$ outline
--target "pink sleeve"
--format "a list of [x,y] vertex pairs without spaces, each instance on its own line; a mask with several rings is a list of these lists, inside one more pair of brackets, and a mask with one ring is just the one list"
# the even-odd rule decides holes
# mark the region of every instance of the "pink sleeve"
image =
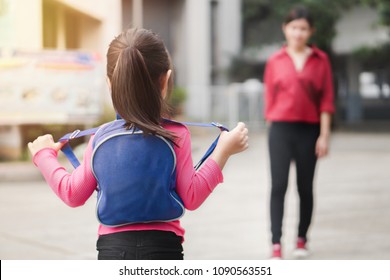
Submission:
[[84,159],[80,166],[75,169],[72,173],[68,173],[62,165],[57,161],[57,153],[54,149],[48,148],[43,149],[36,153],[33,159],[34,164],[38,167],[48,184],[59,198],[65,203],[71,207],[75,207],[83,205],[96,189],[97,183],[91,169],[90,161],[92,152],[92,137],[88,144],[87,148],[84,155]]
[[185,132],[180,135],[180,140],[178,144],[175,148],[177,159],[177,165],[176,169],[177,173],[177,192],[183,201],[187,210],[196,210],[206,199],[218,184],[223,182],[223,177],[221,169],[216,162],[211,159],[206,160],[200,170],[196,171],[193,166],[191,151],[191,142],[189,130],[185,128]]

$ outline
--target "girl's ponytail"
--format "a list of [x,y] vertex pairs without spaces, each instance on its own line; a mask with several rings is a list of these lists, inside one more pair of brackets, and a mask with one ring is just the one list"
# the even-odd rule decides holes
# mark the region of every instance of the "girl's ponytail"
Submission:
[[[107,56],[107,73],[111,83],[112,99],[114,107],[118,114],[125,120],[128,127],[136,127],[144,131],[144,133],[158,135],[174,140],[175,136],[170,132],[161,127],[161,116],[165,114],[165,106],[161,91],[161,80],[170,68],[171,65],[169,56],[161,40],[153,33],[149,31],[141,29],[131,29],[117,37],[111,44]],[[115,60],[115,67],[112,66]]]

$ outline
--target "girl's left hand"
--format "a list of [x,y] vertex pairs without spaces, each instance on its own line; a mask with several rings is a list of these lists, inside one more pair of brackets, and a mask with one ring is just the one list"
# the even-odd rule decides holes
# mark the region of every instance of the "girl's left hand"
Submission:
[[315,151],[317,158],[321,158],[326,156],[328,154],[329,142],[329,137],[320,135],[317,140],[316,145]]
[[29,142],[28,145],[28,146],[33,158],[36,153],[45,148],[51,148],[57,151],[59,151],[65,143],[65,142],[62,143],[58,142],[54,142],[52,135],[48,134],[42,136],[40,136],[35,140],[33,142]]

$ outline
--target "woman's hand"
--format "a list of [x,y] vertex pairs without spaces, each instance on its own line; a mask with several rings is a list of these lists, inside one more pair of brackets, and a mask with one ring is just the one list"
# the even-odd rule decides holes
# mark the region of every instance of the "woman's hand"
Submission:
[[51,148],[57,151],[61,149],[62,147],[66,142],[60,143],[55,143],[53,139],[52,135],[48,134],[46,135],[40,136],[35,140],[33,142],[29,142],[28,145],[28,146],[33,158],[36,153],[45,148]]
[[218,143],[214,151],[211,156],[212,159],[217,162],[222,170],[224,166],[229,157],[234,154],[239,153],[247,149],[249,146],[248,140],[249,140],[248,134],[248,130],[243,122],[239,122],[235,128],[229,132],[222,132],[219,139]]
[[329,137],[327,136],[320,135],[317,140],[316,145],[315,151],[316,153],[317,158],[321,158],[326,156],[328,154],[329,144]]

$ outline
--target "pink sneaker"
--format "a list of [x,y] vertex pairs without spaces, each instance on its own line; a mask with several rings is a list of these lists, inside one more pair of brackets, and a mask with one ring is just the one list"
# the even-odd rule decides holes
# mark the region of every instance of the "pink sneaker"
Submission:
[[271,259],[276,260],[281,260],[282,258],[282,251],[281,244],[279,243],[277,243],[272,245],[272,254]]
[[304,258],[310,255],[310,253],[308,249],[307,248],[306,240],[303,238],[298,238],[297,241],[296,248],[293,253],[295,257],[300,258]]

